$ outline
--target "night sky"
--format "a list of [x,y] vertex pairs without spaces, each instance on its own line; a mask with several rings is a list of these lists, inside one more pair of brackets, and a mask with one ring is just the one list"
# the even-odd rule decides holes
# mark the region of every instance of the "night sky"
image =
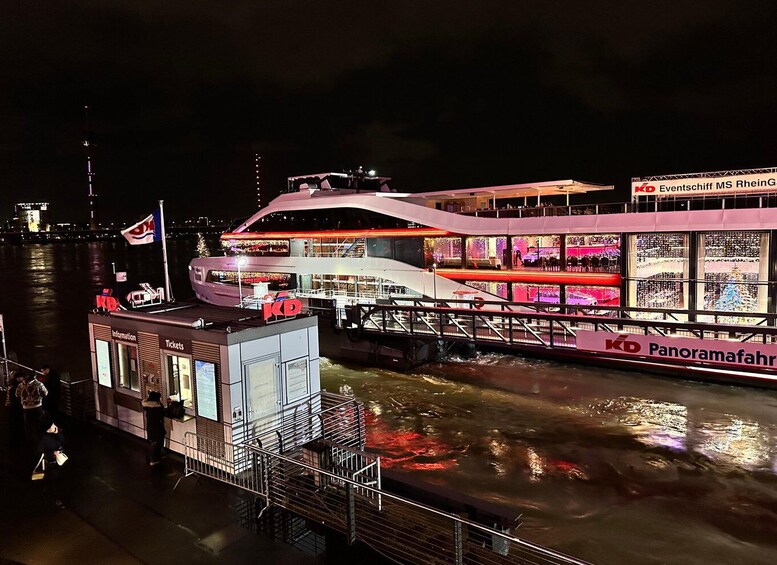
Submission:
[[390,186],[402,191],[434,190],[570,178],[617,185],[616,201],[625,200],[631,176],[777,166],[777,31],[770,3],[706,1],[684,2],[432,2],[182,1],[76,0],[48,2],[4,0],[0,6],[0,219],[10,218],[16,201],[49,200],[54,221],[86,221],[86,166],[81,141],[84,136],[83,106],[89,104],[95,150],[94,167],[103,220],[136,221],[165,198],[167,215],[179,219],[200,215],[229,219],[250,214],[255,208],[254,154],[263,155],[265,204],[285,184],[285,176],[365,166],[394,179]]

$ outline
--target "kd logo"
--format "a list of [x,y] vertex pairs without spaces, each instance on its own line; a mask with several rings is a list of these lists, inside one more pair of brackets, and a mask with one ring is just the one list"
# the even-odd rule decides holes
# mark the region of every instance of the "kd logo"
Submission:
[[643,184],[634,188],[634,192],[637,193],[651,193],[655,192],[656,188],[656,187],[652,185],[648,185],[647,183],[643,183]]
[[118,310],[120,305],[118,300],[114,297],[110,295],[112,291],[109,289],[104,289],[102,295],[96,295],[96,307],[110,311],[114,311]]
[[270,303],[264,303],[262,306],[264,322],[270,318],[275,316],[280,317],[287,317],[294,316],[300,313],[302,309],[302,303],[296,299],[289,300],[283,300]]
[[609,339],[605,339],[605,350],[615,350],[630,353],[638,353],[641,349],[641,345],[637,342],[627,340],[629,336],[628,334],[621,334],[615,340]]

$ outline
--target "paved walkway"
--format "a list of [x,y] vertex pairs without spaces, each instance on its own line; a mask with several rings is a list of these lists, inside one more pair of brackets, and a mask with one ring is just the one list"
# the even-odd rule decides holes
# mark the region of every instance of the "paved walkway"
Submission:
[[252,533],[237,524],[250,499],[244,493],[215,481],[187,477],[174,492],[173,487],[183,472],[181,460],[173,455],[152,469],[145,462],[146,444],[142,440],[94,423],[86,424],[66,421],[61,425],[66,438],[66,450],[70,458],[64,467],[64,509],[57,509],[44,492],[42,481],[30,481],[30,474],[35,462],[34,455],[13,445],[7,408],[0,406],[0,563],[49,564],[108,564],[117,565],[141,563],[182,564],[284,563],[293,564],[325,563],[325,559],[306,555],[292,547]]

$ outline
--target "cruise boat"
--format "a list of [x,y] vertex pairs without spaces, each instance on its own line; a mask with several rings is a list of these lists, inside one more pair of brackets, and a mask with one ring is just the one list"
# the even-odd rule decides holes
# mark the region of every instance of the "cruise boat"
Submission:
[[674,320],[720,321],[719,313],[729,313],[726,323],[757,324],[776,309],[777,293],[773,284],[777,267],[777,168],[634,178],[631,201],[617,204],[583,204],[572,202],[584,194],[606,197],[614,186],[567,180],[413,193],[401,192],[388,187],[391,179],[362,172],[313,174],[289,178],[286,190],[271,203],[220,236],[224,256],[193,259],[190,265],[190,280],[198,298],[209,303],[233,306],[289,293],[308,298],[334,298],[340,303],[379,301],[383,299],[425,298],[437,301],[506,301],[520,303],[563,304],[642,309],[631,316],[654,316],[656,310],[671,311]]

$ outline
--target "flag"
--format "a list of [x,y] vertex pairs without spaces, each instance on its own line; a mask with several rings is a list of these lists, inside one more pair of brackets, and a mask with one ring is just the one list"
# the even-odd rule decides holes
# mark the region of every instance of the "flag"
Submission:
[[126,238],[130,245],[138,245],[151,243],[162,240],[162,223],[160,217],[160,211],[158,210],[136,224],[120,232]]

